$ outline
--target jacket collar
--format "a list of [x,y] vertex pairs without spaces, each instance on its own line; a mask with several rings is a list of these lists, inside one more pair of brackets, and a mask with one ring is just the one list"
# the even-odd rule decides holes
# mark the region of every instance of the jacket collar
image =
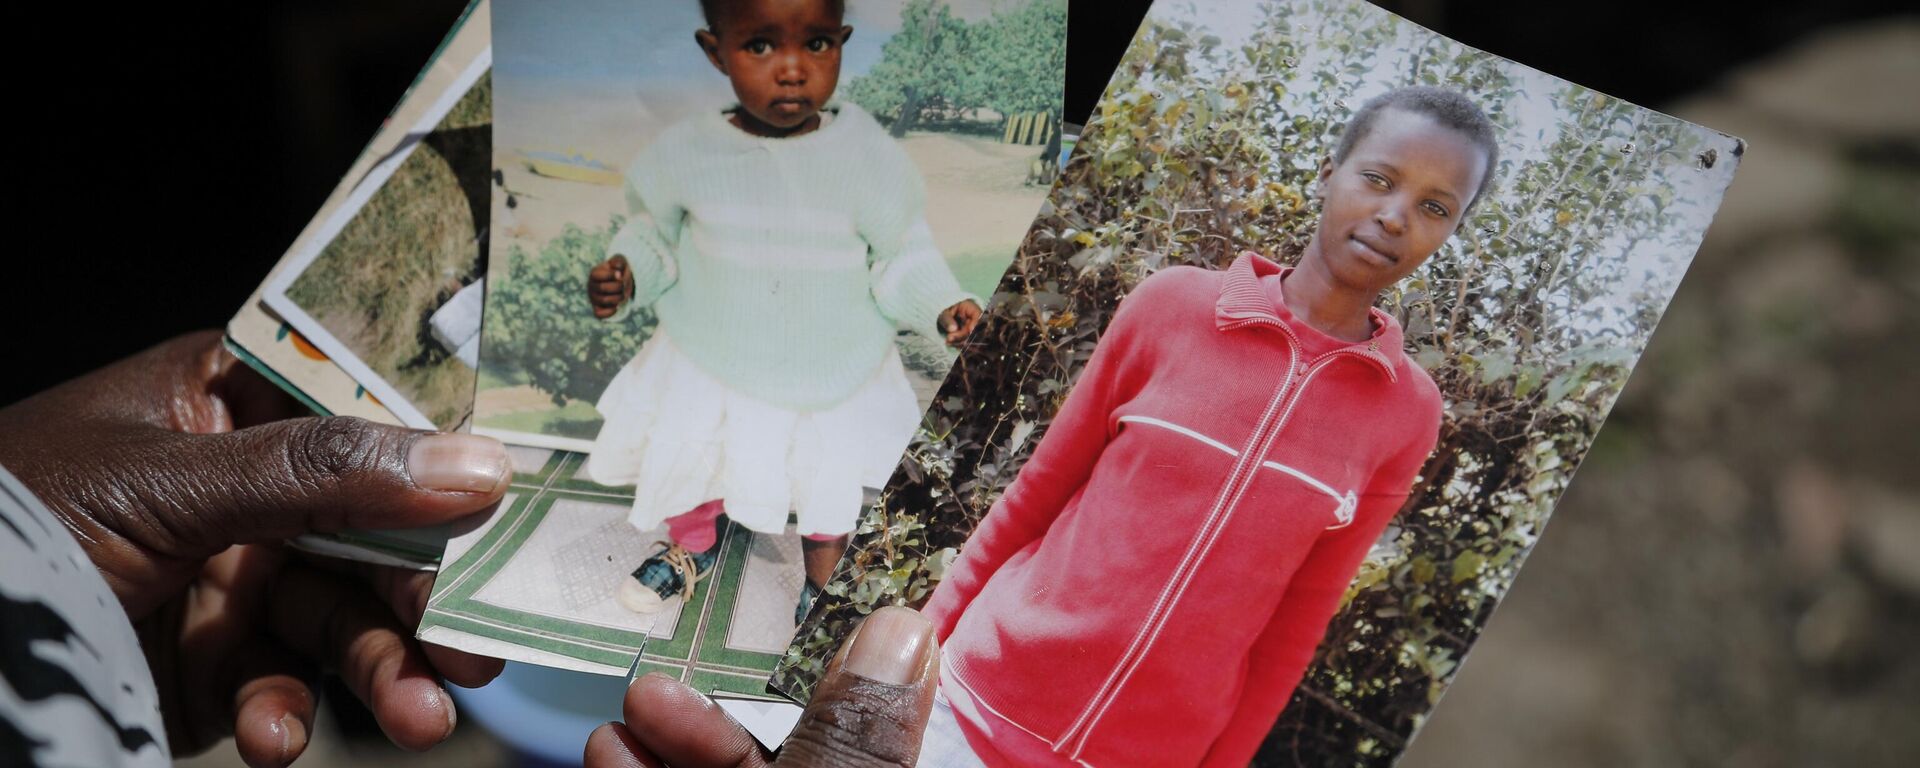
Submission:
[[[1256,325],[1269,325],[1284,329],[1291,335],[1292,327],[1301,323],[1283,304],[1271,301],[1260,283],[1263,277],[1278,274],[1283,276],[1292,271],[1291,267],[1284,268],[1251,251],[1244,252],[1224,271],[1220,294],[1216,307],[1216,323],[1221,330]],[[1405,360],[1403,331],[1395,320],[1376,306],[1369,309],[1375,330],[1370,340],[1339,349],[1340,353],[1352,352],[1375,363],[1391,380],[1397,380],[1397,369]]]

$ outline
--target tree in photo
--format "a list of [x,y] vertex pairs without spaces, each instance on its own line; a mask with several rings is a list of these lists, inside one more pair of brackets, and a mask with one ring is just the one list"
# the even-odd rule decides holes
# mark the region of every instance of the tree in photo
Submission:
[[955,99],[969,91],[964,85],[969,31],[965,22],[952,16],[951,10],[938,0],[910,0],[901,11],[901,30],[882,47],[882,59],[869,73],[852,81],[847,88],[848,98],[890,125],[890,135],[901,138],[928,113],[950,112],[966,107]]
[[847,97],[890,125],[890,134],[897,138],[927,122],[966,119],[974,110],[990,110],[1000,117],[1045,112],[1052,118],[1057,133],[1065,64],[1066,0],[1033,0],[974,23],[957,18],[941,0],[910,0],[901,11],[901,30],[883,46],[881,61],[868,73],[850,82]]

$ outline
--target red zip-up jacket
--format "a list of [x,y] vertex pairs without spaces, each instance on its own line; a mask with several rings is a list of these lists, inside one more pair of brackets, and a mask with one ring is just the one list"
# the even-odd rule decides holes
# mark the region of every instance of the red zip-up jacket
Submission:
[[1366,552],[1402,505],[1437,438],[1443,402],[1433,381],[1403,353],[1401,330],[1387,314],[1373,310],[1373,339],[1356,345],[1327,336],[1290,315],[1281,299],[1282,268],[1249,252],[1222,272],[1176,266],[1152,275],[1126,297],[1034,454],[981,523],[925,609],[944,648],[942,687],[970,744],[987,765],[1246,765],[1290,698]]

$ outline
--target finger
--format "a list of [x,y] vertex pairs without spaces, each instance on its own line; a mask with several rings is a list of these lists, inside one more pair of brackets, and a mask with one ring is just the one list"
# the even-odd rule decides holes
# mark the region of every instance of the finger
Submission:
[[[416,630],[424,614],[436,575],[432,572],[416,571],[355,563],[362,570],[367,581],[392,610],[404,629]],[[484,686],[504,670],[504,660],[464,652],[430,643],[419,644],[436,672],[448,682],[468,688]]]
[[914,766],[938,681],[937,650],[931,623],[917,612],[903,607],[887,607],[874,612],[863,622],[835,660],[796,727],[783,746],[779,763],[782,768],[823,768],[827,766]]
[[[213,373],[208,384],[209,393],[226,408],[230,421],[226,428],[244,428],[273,421],[312,415],[311,411],[286,391],[263,376],[251,366],[245,364],[230,352],[222,339],[217,336],[209,339]],[[189,430],[205,432],[222,430]]]
[[968,337],[979,327],[984,315],[977,306],[968,301],[959,317],[963,318],[957,331],[959,338],[953,341],[957,342]]
[[293,649],[312,658],[322,659],[369,709],[390,740],[404,749],[421,750],[436,745],[452,733],[456,720],[454,705],[432,674],[432,669],[422,651],[387,608],[362,586],[297,563],[283,573],[268,622],[277,637]]
[[505,493],[511,474],[504,446],[490,438],[460,434],[419,432],[347,416],[282,421],[221,435],[163,437],[126,458],[133,463],[122,476],[134,499],[166,499],[165,509],[148,509],[148,528],[166,533],[172,541],[147,541],[148,545],[177,556],[216,552],[233,543],[283,539],[311,531],[330,532],[350,528],[384,529],[418,527],[449,521],[492,505]]
[[240,691],[255,677],[299,670],[297,665],[278,664],[271,654],[260,649],[272,646],[260,633],[269,584],[282,566],[285,552],[270,546],[231,547],[201,564],[191,589],[183,590],[177,632],[178,651],[172,654],[181,685],[170,705],[170,716],[186,715],[180,721],[193,727],[184,730],[190,744],[207,744],[235,733]]
[[314,714],[315,700],[310,681],[318,678],[316,668],[263,634],[266,602],[276,573],[282,566],[284,553],[271,546],[234,547],[206,561],[194,586],[178,604],[184,607],[173,626],[175,650],[165,655],[172,685],[167,714],[175,748],[191,752],[231,734],[240,755],[252,766],[284,766],[305,749]]
[[626,271],[627,264],[622,257],[615,256],[594,266],[589,273],[591,279],[595,280],[616,279]]
[[[434,572],[362,563],[312,555],[301,555],[303,564],[367,584],[399,621],[399,626],[410,636],[418,630],[434,585]],[[489,684],[505,669],[507,662],[421,641],[414,637],[428,661],[434,663],[434,672],[450,684],[472,687]]]
[[591,733],[587,742],[583,762],[584,768],[665,768],[665,764],[646,750],[623,724],[610,722],[602,725]]
[[264,768],[288,765],[302,754],[312,733],[316,699],[307,681],[314,679],[311,666],[279,644],[263,638],[236,654],[233,661],[243,682],[234,694],[234,737],[237,750],[249,767]]
[[616,277],[595,278],[590,285],[590,289],[598,295],[618,294],[624,287],[624,281]]
[[635,680],[628,688],[623,707],[627,729],[640,747],[667,765],[683,768],[759,767],[766,763],[756,740],[713,701],[693,688],[659,673],[651,673]]
[[[222,404],[206,397],[206,383],[217,371],[212,351],[220,344],[221,331],[205,330],[173,338],[1,409],[10,432],[17,434],[41,433],[55,439],[71,431],[74,423],[109,423],[157,427],[168,431],[213,432],[231,428],[230,415]],[[8,456],[10,445],[0,444],[0,455],[17,474],[16,460],[31,458],[31,454]]]

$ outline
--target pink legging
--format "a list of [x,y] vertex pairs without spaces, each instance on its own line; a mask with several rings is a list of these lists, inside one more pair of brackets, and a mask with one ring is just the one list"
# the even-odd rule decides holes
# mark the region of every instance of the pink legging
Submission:
[[[715,522],[720,515],[724,514],[724,500],[716,499],[704,503],[684,513],[669,518],[665,521],[670,539],[690,552],[704,552],[712,548],[717,542],[718,532]],[[839,539],[841,535],[819,534],[808,534],[804,538],[814,541],[833,541]]]

